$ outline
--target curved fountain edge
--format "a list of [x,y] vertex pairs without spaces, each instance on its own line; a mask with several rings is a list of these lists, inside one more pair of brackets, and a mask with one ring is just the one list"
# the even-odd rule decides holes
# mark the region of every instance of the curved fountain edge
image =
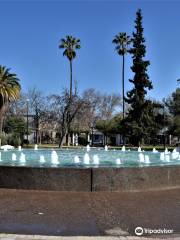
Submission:
[[114,167],[106,168],[101,167],[99,168],[45,168],[0,166],[0,188],[25,189],[41,190],[70,191],[129,191],[152,190],[160,190],[169,188],[180,187],[180,166],[157,166],[134,168],[123,168],[112,168]]

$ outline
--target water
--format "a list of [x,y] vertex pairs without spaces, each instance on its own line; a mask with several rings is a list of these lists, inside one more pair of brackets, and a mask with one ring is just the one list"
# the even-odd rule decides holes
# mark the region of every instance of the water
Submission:
[[40,149],[36,150],[32,149],[23,149],[20,151],[17,149],[9,150],[5,151],[1,150],[0,153],[0,166],[17,166],[40,167],[72,167],[77,168],[100,167],[130,167],[157,166],[176,165],[180,165],[180,154],[174,150],[171,154],[168,150],[165,152],[140,152],[132,150],[130,151],[112,150],[110,149],[106,152],[104,148],[91,148],[88,153],[86,146],[85,148],[71,149],[56,149],[56,151],[44,149]]

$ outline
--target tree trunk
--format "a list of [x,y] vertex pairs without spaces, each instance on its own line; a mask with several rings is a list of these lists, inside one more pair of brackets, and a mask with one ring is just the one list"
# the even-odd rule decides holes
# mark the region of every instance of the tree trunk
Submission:
[[4,117],[2,113],[0,111],[0,136],[2,134],[3,122]]
[[70,100],[72,97],[72,60],[70,60]]
[[[123,53],[123,57],[122,72],[122,88],[123,102],[123,119],[124,121],[125,113],[125,100],[124,87],[125,83],[124,85],[124,71],[125,61],[125,57]],[[123,139],[123,146],[125,143],[125,135],[124,132],[122,137],[123,137],[122,141]]]
[[66,137],[68,133],[67,126],[62,126],[60,133],[59,144],[59,148],[61,148],[62,147],[64,142],[66,139]]
[[0,109],[0,136],[2,134],[3,124],[4,120],[5,106],[1,106],[3,107]]
[[122,72],[122,88],[123,102],[123,120],[125,116],[125,104],[124,97],[125,99],[124,88],[124,72],[125,60],[124,53],[123,55],[123,59]]
[[59,148],[62,148],[63,144],[64,141],[66,137],[66,133],[62,135],[59,140]]

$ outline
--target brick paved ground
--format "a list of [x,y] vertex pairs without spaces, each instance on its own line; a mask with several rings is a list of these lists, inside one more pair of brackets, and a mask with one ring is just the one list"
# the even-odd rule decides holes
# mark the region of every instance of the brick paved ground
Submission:
[[[61,239],[86,239],[85,237],[75,238],[75,236],[95,236],[97,237],[91,239],[98,239],[97,236],[120,236],[120,239],[135,239],[134,232],[135,227],[140,226],[144,228],[159,229],[173,229],[176,235],[152,235],[152,237],[157,237],[163,239],[174,239],[180,239],[180,210],[180,189],[175,189],[163,191],[135,192],[118,193],[116,192],[99,192],[95,193],[75,192],[61,192],[16,190],[0,189],[0,233],[28,234],[33,235],[66,236],[74,236],[71,238],[58,238]],[[32,236],[24,238],[19,236],[0,235],[0,239],[48,239],[46,238]],[[57,239],[54,237],[51,239]]]

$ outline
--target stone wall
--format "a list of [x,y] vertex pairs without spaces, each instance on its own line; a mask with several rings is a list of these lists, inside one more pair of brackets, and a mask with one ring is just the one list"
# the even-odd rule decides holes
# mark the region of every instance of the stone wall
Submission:
[[135,168],[41,168],[19,167],[6,167],[0,166],[0,188],[26,189],[43,190],[68,191],[134,191],[138,190],[159,189],[176,187],[180,187],[180,166],[147,167]]

